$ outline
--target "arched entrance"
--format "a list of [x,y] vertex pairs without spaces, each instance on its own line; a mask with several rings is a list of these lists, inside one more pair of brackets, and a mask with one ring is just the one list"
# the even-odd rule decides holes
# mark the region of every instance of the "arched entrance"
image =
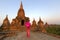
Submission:
[[23,27],[24,23],[24,20],[21,20],[21,24]]

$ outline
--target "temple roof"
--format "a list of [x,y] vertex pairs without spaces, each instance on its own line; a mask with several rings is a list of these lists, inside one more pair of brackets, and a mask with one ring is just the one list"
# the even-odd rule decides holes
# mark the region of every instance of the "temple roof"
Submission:
[[40,19],[42,18],[39,18],[39,22],[37,23],[42,23],[44,22]]
[[25,14],[22,3],[21,1],[20,7],[18,11],[18,13],[17,17],[23,19],[25,18]]
[[33,18],[32,24],[36,24],[35,18],[34,20]]
[[7,14],[4,20],[3,19],[3,24],[6,24],[7,22],[7,25],[10,24],[8,17],[8,16]]
[[7,17],[3,20],[8,20],[8,15],[5,16]]

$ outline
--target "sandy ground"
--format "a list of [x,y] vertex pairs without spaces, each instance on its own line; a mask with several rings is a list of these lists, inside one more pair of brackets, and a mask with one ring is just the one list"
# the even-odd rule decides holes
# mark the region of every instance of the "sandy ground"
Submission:
[[26,32],[20,32],[16,34],[16,35],[8,37],[3,38],[2,40],[60,40],[60,38],[57,38],[43,33],[34,32],[30,32],[30,38],[27,38]]

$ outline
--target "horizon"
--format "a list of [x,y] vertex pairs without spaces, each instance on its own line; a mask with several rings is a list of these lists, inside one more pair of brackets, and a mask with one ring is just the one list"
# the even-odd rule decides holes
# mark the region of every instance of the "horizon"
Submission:
[[[43,0],[45,1],[41,0],[28,0],[30,1],[26,0],[27,1],[23,0],[22,1],[23,7],[25,12],[25,16],[30,18],[31,23],[32,22],[34,18],[35,19],[37,23],[40,17],[45,24],[47,22],[49,24],[60,24],[60,17],[59,19],[60,15],[60,4],[59,6],[60,2],[59,0]],[[18,9],[20,8],[21,0],[13,0],[15,1],[11,0],[7,1],[9,0],[4,1],[6,0],[2,1],[4,0],[0,0],[0,26],[2,24],[4,19],[6,16],[7,14],[8,16],[8,18],[11,23],[12,19],[14,19],[17,15]]]

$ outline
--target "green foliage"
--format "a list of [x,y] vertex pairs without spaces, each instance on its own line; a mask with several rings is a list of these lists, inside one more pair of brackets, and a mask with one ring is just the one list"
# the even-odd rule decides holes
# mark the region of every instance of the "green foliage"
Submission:
[[50,33],[60,35],[60,25],[59,27],[57,26],[50,26],[46,28],[47,32]]

